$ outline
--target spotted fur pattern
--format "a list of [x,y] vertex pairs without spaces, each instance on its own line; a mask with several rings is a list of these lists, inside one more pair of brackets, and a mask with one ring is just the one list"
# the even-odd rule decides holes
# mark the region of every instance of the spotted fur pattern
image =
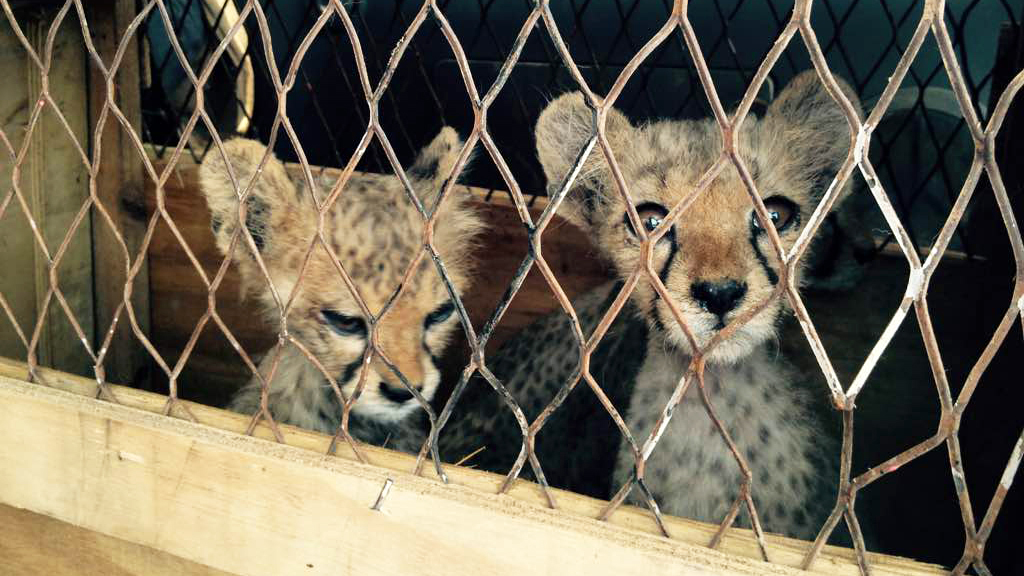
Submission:
[[[765,530],[812,539],[834,501],[838,475],[834,420],[826,423],[815,408],[827,399],[825,389],[810,389],[777,353],[778,326],[788,310],[785,298],[773,301],[709,353],[705,372],[707,390],[717,413],[752,469],[755,501]],[[779,279],[780,264],[754,215],[751,200],[735,168],[728,166],[654,247],[653,266],[701,348],[735,318],[767,300]],[[771,105],[762,118],[748,117],[737,137],[740,152],[763,198],[792,211],[787,225],[777,228],[785,249],[792,246],[849,150],[849,123],[812,71],[797,76]],[[638,283],[629,304],[601,344],[609,350],[640,338],[640,352],[594,355],[590,369],[642,445],[691,360],[692,346],[667,305],[647,280]],[[741,470],[706,413],[695,385],[687,391],[646,465],[645,479],[663,512],[720,523],[738,494]],[[712,121],[661,121],[635,126],[617,110],[608,114],[605,132],[634,202],[645,216],[661,217],[688,194],[721,153],[721,129]],[[566,199],[565,215],[590,236],[623,279],[641,264],[641,246],[600,149],[594,149]],[[538,455],[552,484],[607,498],[633,475],[634,457],[604,409],[590,400],[590,413],[574,412],[570,401],[565,408],[575,429],[610,435],[596,439],[600,445],[618,445],[615,465],[594,454]],[[531,345],[545,359],[533,362],[518,358],[517,349],[549,332],[555,319],[545,319],[507,344],[493,361],[518,402],[531,407],[554,396],[554,391],[578,369],[576,343],[570,338],[553,336],[551,345]],[[593,115],[578,92],[556,98],[541,115],[536,130],[537,148],[551,191],[558,190],[593,130]],[[600,318],[617,290],[606,287],[573,303],[582,319]],[[728,306],[712,306],[699,289],[701,284],[742,287]],[[572,449],[584,441],[544,427],[537,440],[548,434]],[[596,477],[583,483],[567,469],[575,466]],[[487,447],[502,441],[483,423]],[[856,95],[842,82],[843,93],[860,109]],[[593,398],[589,390],[577,390],[570,397]],[[798,286],[803,280],[803,263],[796,268]],[[561,330],[568,332],[568,323],[560,319]]]
[[[349,430],[357,439],[413,452],[422,442],[421,406],[409,390],[411,385],[429,402],[439,385],[438,359],[458,322],[449,296],[429,256],[423,258],[389,313],[376,325],[382,348],[399,372],[393,372],[376,354],[365,367],[363,363],[370,326],[325,246],[342,262],[372,314],[377,314],[393,294],[416,254],[423,248],[422,221],[397,177],[389,175],[353,175],[336,201],[323,215],[324,243],[314,241],[319,216],[313,199],[323,203],[336,181],[321,178],[312,194],[304,181],[292,181],[284,167],[261,143],[237,138],[224,144],[223,155],[214,148],[200,167],[200,183],[211,212],[211,221],[219,251],[230,256],[240,273],[243,292],[255,300],[257,309],[274,329],[279,327],[280,309],[270,289],[272,283],[283,304],[294,298],[285,328],[333,376],[346,398],[354,393],[363,370],[365,385],[351,413]],[[269,385],[269,408],[277,421],[334,434],[341,422],[342,402],[324,375],[297,346],[288,344],[281,351],[278,367]],[[482,222],[465,198],[452,193],[445,198],[432,238],[457,291],[468,288],[473,238],[482,230]],[[451,173],[462,144],[454,130],[446,127],[420,154],[407,174],[421,202],[430,210]],[[246,223],[270,278],[269,284],[245,241],[233,246],[231,240],[239,220],[238,190],[244,191],[251,185]],[[260,404],[260,382],[255,377],[231,400],[230,409],[253,414]],[[267,377],[275,354],[269,353],[260,362],[260,372]],[[299,276],[312,244],[313,249],[300,284]]]
[[[568,395],[559,409],[552,414],[537,437],[535,449],[540,459],[546,479],[552,485],[597,497],[606,497],[610,487],[610,471],[615,463],[619,434],[611,417],[599,417],[605,411],[586,383],[581,380]],[[557,394],[580,374],[579,348],[566,315],[559,313],[547,316],[535,322],[519,336],[504,344],[487,364],[491,370],[513,394],[528,422],[534,421]],[[456,404],[451,421],[440,437],[440,455],[452,463],[471,455],[467,465],[506,474],[516,461],[522,446],[520,429],[511,409],[483,378],[473,378]],[[634,377],[645,355],[646,325],[637,321],[630,305],[611,326],[606,336],[591,356],[592,372],[600,383],[625,381]],[[610,283],[584,295],[574,303],[584,336],[591,335],[619,289]],[[605,387],[612,404],[624,411],[630,400],[627,387]],[[534,478],[529,465],[523,471],[523,477]]]

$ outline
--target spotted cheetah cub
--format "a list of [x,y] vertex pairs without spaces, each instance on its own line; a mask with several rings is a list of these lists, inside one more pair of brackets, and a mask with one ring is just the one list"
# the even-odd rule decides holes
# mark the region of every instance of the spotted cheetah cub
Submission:
[[[246,223],[281,300],[286,301],[298,285],[294,305],[287,319],[287,330],[331,373],[347,398],[355,392],[368,336],[368,323],[326,250],[318,242],[299,285],[299,272],[316,231],[318,214],[304,181],[291,179],[280,161],[271,155],[261,172],[256,172],[267,148],[256,141],[237,139],[224,143],[224,152],[242,190],[256,176],[249,202]],[[395,175],[354,175],[324,217],[325,241],[340,260],[372,313],[378,313],[397,287],[415,254],[422,248],[422,221]],[[382,348],[410,384],[429,402],[441,380],[437,361],[457,324],[452,304],[430,257],[423,258],[401,297],[378,325]],[[422,440],[420,404],[398,377],[375,354],[367,369],[363,391],[351,411],[349,430],[357,439],[406,451],[417,451]],[[269,389],[269,408],[277,421],[332,434],[341,423],[342,405],[325,376],[296,346],[286,344]],[[470,279],[469,249],[483,222],[464,198],[452,193],[445,199],[435,228],[434,242],[458,291],[466,290]],[[238,222],[238,200],[221,153],[213,149],[200,168],[200,184],[208,202],[217,247],[227,254]],[[420,154],[407,174],[423,205],[429,210],[455,163],[462,142],[454,131],[446,126]],[[240,273],[243,292],[253,297],[270,326],[276,326],[280,311],[254,257],[243,242],[229,253]],[[255,376],[231,401],[229,409],[254,414],[260,403],[260,382]],[[316,197],[322,202],[336,181],[324,178],[317,183]],[[267,354],[258,367],[267,376],[274,354]]]
[[[824,388],[812,388],[779,357],[776,344],[779,325],[787,311],[786,299],[776,299],[710,352],[705,369],[706,385],[717,413],[752,469],[754,497],[765,530],[813,539],[835,499],[837,449],[812,405],[826,399]],[[735,169],[729,166],[702,193],[654,248],[653,267],[702,348],[731,321],[768,299],[781,276],[766,234],[754,216],[751,200]],[[812,71],[794,78],[760,118],[748,116],[738,137],[739,148],[785,248],[791,247],[849,151],[849,123]],[[691,361],[691,345],[666,304],[648,281],[640,280],[627,305],[591,357],[590,371],[616,406],[639,443],[643,444]],[[739,491],[741,476],[738,465],[704,410],[696,384],[689,388],[646,465],[645,479],[662,509],[668,513],[718,523],[726,516]],[[723,144],[716,122],[666,120],[635,126],[622,114],[612,110],[607,119],[607,134],[644,226],[652,231],[719,157]],[[634,466],[632,451],[586,384],[581,382],[537,436],[537,453],[549,483],[607,499],[632,477]],[[531,418],[553,398],[555,391],[580,370],[578,348],[564,313],[543,319],[510,342],[491,360],[496,371]],[[562,212],[588,234],[623,279],[641,264],[641,244],[600,150],[596,148],[582,168]],[[592,113],[579,93],[557,97],[541,114],[536,129],[537,150],[551,191],[557,191],[592,132]],[[458,439],[476,437],[475,444],[498,448],[497,460],[480,462],[480,466],[506,472],[521,445],[519,431],[506,413],[489,421],[470,414],[454,424],[454,453],[466,449]],[[621,281],[584,295],[574,303],[585,336],[589,336],[618,293]],[[485,390],[470,390],[466,412],[480,411],[470,407]],[[859,110],[858,100],[846,83],[840,86]],[[502,456],[501,443],[512,445]]]
[[[755,499],[765,530],[813,539],[834,499],[836,452],[829,433],[815,417],[810,394],[825,395],[824,389],[809,391],[772,346],[788,301],[777,298],[711,351],[706,365],[706,383],[719,416],[753,471]],[[778,263],[737,172],[732,167],[725,169],[655,246],[653,265],[701,347],[734,319],[768,299],[779,278]],[[739,147],[785,248],[791,247],[849,151],[849,123],[812,70],[794,78],[760,119],[748,117],[738,138]],[[646,479],[658,502],[670,513],[713,522],[722,521],[738,493],[741,477],[732,455],[707,416],[696,386],[690,387],[646,466]],[[635,127],[621,114],[613,114],[606,125],[617,157],[645,228],[654,229],[716,159],[722,147],[720,130],[714,121],[662,121]],[[632,383],[626,422],[637,438],[646,439],[690,361],[691,345],[666,304],[648,282],[640,282],[631,299],[635,313],[649,328],[645,357]],[[623,277],[641,262],[640,245],[604,161],[594,155],[571,197],[575,222],[586,229]],[[590,113],[579,95],[567,95],[553,102],[538,120],[537,149],[549,183],[560,183],[589,135]],[[615,468],[613,487],[622,486],[633,474],[634,457],[623,441]],[[842,83],[844,94],[859,108],[859,102],[849,87]],[[631,385],[627,382],[605,382],[605,386]]]

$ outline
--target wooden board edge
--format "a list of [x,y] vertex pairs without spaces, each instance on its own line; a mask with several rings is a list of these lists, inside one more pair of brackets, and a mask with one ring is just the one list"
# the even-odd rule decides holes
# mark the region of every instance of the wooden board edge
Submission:
[[[0,436],[9,439],[35,438],[35,448],[20,442],[0,445],[0,500],[203,564],[242,574],[291,574],[305,563],[311,574],[328,574],[345,565],[349,574],[402,573],[460,573],[486,566],[496,574],[518,574],[532,564],[554,569],[576,565],[572,571],[593,574],[645,574],[656,565],[677,574],[797,574],[792,569],[771,565],[522,504],[516,500],[344,460],[324,458],[307,451],[0,377]],[[326,540],[339,542],[336,547],[324,546]],[[579,555],[581,549],[601,555]]]
[[[549,510],[537,486],[521,480],[508,495],[495,495],[503,477],[481,471],[448,466],[449,486],[440,484],[429,465],[422,477],[412,474],[416,463],[414,457],[370,446],[360,447],[371,466],[359,464],[349,447],[343,446],[336,457],[324,457],[330,439],[326,436],[291,427],[283,427],[286,445],[273,443],[270,431],[264,425],[257,428],[254,437],[239,436],[249,423],[249,417],[201,405],[187,404],[201,425],[161,416],[167,397],[119,386],[110,386],[121,405],[96,400],[96,382],[55,371],[45,370],[39,374],[48,386],[23,384],[27,371],[21,363],[0,359],[0,376],[7,399],[41,402],[54,409],[101,414],[106,421],[131,424],[174,434],[191,442],[209,442],[238,454],[238,458],[269,456],[315,468],[328,468],[342,476],[364,477],[370,471],[382,481],[384,477],[400,478],[405,489],[455,501],[497,518],[513,516],[583,534],[601,533],[611,541],[642,539],[643,547],[674,557],[689,558],[698,551],[706,551],[718,566],[722,554],[738,563],[736,570],[746,570],[754,561],[760,573],[798,565],[810,543],[769,535],[769,558],[777,564],[767,565],[756,560],[761,556],[749,530],[731,529],[717,552],[703,547],[717,527],[689,520],[670,517],[665,518],[672,539],[662,538],[648,512],[625,506],[607,522],[594,521],[604,502],[562,491],[554,491],[560,510]],[[879,554],[869,555],[876,574],[940,574],[945,572],[939,567]],[[810,573],[831,574],[859,574],[851,550],[829,546]]]
[[37,513],[0,504],[0,523],[4,528],[4,537],[0,539],[0,554],[5,576],[24,576],[45,574],[53,576],[231,576],[231,574],[177,557],[158,550],[109,536]]

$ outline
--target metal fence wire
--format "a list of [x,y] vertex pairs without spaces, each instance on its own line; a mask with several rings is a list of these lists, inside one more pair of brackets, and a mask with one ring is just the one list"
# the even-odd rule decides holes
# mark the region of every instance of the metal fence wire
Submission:
[[[929,246],[948,214],[970,162],[970,138],[937,54],[927,53],[916,58],[872,141],[872,159],[915,246]],[[287,111],[316,165],[345,166],[366,123],[354,61],[340,24],[328,24],[303,57]],[[891,71],[912,38],[918,7],[914,0],[891,2],[825,2],[811,18],[833,71],[845,78],[869,104],[882,94]],[[436,127],[423,117],[468,127],[473,120],[461,93],[459,71],[439,29],[428,24],[412,41],[406,60],[394,71],[394,87],[382,99],[382,120],[401,159],[409,158]],[[605,93],[630,59],[670,11],[672,3],[621,0],[605,3],[565,0],[551,6],[579,70],[598,93]],[[529,198],[545,193],[543,174],[534,157],[530,127],[550,95],[572,89],[576,84],[549,37],[532,36],[492,108],[501,112],[489,118],[489,130]],[[727,109],[740,101],[758,65],[786,25],[787,3],[752,0],[718,0],[691,11],[716,87]],[[214,71],[214,81],[206,85],[208,111],[218,126],[267,140],[276,99],[253,22],[243,42],[236,37]],[[667,40],[640,66],[616,106],[634,118],[711,116],[712,112],[681,37]],[[158,156],[177,142],[193,101],[191,85],[171,49],[159,19],[150,17],[146,35],[152,54],[147,75],[143,130],[146,141],[156,143]],[[944,6],[966,85],[979,118],[987,118],[996,37],[990,32],[997,18],[1015,24],[1024,13],[1007,2],[971,1]],[[460,39],[477,82],[493,82],[515,40],[515,30],[501,23],[526,19],[532,2],[448,2],[438,4],[463,34]],[[234,4],[220,0],[177,0],[167,3],[176,31],[194,68],[203,63],[238,16]],[[388,0],[352,6],[353,22],[364,40],[370,77],[380,77],[388,63],[386,57],[420,6],[414,0]],[[283,2],[264,1],[279,67],[290,61],[318,14],[323,0]],[[755,110],[794,74],[810,66],[810,56],[800,45],[785,51],[754,103]],[[469,183],[501,191],[505,188],[499,168],[487,161],[476,164]],[[390,170],[383,152],[373,146],[359,167],[377,172]],[[960,225],[951,243],[952,250],[973,253],[966,230]],[[199,160],[212,144],[208,137],[194,138],[188,149]],[[335,87],[312,81],[325,73],[343,80]],[[882,230],[887,226],[881,214],[873,211],[868,225]],[[278,154],[296,161],[290,147],[278,147]],[[894,236],[887,233],[877,248],[889,246]]]
[[[797,0],[790,12],[775,11],[780,29],[751,77],[740,79],[742,97],[731,114],[721,98],[686,0],[665,1],[665,16],[653,36],[641,44],[624,25],[615,46],[629,57],[620,65],[588,69],[572,57],[566,27],[548,0],[525,3],[516,31],[484,90],[440,0],[417,3],[412,13],[395,9],[395,24],[402,31],[391,51],[367,50],[357,29],[360,8],[335,0],[303,8],[313,21],[282,47],[272,29],[280,2],[219,3],[224,10],[201,13],[201,26],[219,30],[219,41],[190,47],[179,39],[191,13],[171,0],[142,2],[112,61],[104,62],[95,49],[82,0],[66,0],[52,19],[43,51],[33,48],[7,0],[0,0],[8,23],[40,75],[41,96],[31,110],[25,133],[31,136],[44,112],[54,114],[67,132],[89,174],[89,194],[57,250],[47,248],[21,187],[21,170],[31,140],[0,136],[13,175],[0,200],[0,217],[18,210],[32,225],[35,245],[50,267],[45,302],[35,326],[21,326],[2,293],[0,305],[25,346],[30,375],[39,378],[36,351],[51,299],[57,301],[94,364],[95,376],[106,399],[117,402],[105,378],[104,364],[117,322],[125,322],[171,383],[165,412],[195,418],[179,398],[177,379],[194,348],[199,334],[211,322],[227,337],[262,386],[262,402],[248,429],[263,421],[284,440],[268,408],[267,380],[272,378],[284,347],[295,346],[319,369],[343,404],[343,422],[334,440],[347,442],[361,461],[367,457],[347,431],[347,419],[365,384],[365,369],[354,394],[344,397],[334,376],[284,328],[304,279],[308,256],[292,295],[277,293],[250,230],[238,225],[231,239],[231,250],[250,251],[278,305],[280,330],[269,375],[265,377],[218,314],[215,295],[231,262],[226,256],[214,276],[207,275],[166,208],[164,186],[201,128],[213,154],[224,154],[221,131],[247,131],[256,120],[248,75],[262,73],[274,92],[262,169],[279,139],[291,144],[309,190],[315,189],[313,169],[287,105],[309,79],[301,66],[317,38],[332,35],[352,57],[356,75],[348,80],[364,105],[350,125],[365,126],[350,157],[336,156],[344,171],[325,200],[314,200],[321,216],[345,193],[345,186],[373,143],[380,149],[385,170],[395,173],[423,221],[422,246],[405,271],[405,280],[429,257],[449,292],[472,352],[460,385],[480,373],[515,411],[522,431],[522,449],[501,490],[508,490],[527,463],[542,480],[541,464],[533,450],[535,438],[559,403],[558,398],[531,422],[488,368],[483,348],[531,269],[539,270],[573,327],[583,370],[564,390],[582,383],[599,397],[635,454],[636,472],[599,515],[605,520],[638,488],[661,526],[659,507],[644,485],[644,466],[688,387],[698,386],[709,415],[746,476],[731,511],[721,523],[719,536],[734,523],[741,506],[748,510],[763,555],[770,560],[752,497],[749,468],[716,415],[704,383],[704,363],[711,349],[778,298],[789,300],[844,421],[839,497],[803,563],[809,568],[840,521],[849,525],[862,574],[871,570],[854,505],[859,491],[942,444],[947,448],[967,543],[953,574],[989,573],[982,554],[1022,457],[1023,434],[1007,462],[1001,481],[980,522],[973,514],[960,453],[959,424],[983,374],[1015,322],[1024,321],[1024,246],[995,157],[995,141],[1012,101],[1024,84],[1024,71],[1018,72],[990,110],[984,110],[977,99],[991,79],[966,67],[966,47],[955,48],[953,35],[962,33],[970,8],[954,19],[943,0],[928,0],[898,14],[885,9],[894,25],[913,27],[905,42],[896,38],[884,50],[898,62],[891,68],[879,63],[868,75],[851,77],[858,89],[874,82],[885,87],[863,121],[840,87],[825,55],[835,49],[844,60],[858,47],[821,39],[812,24],[812,7],[841,28],[855,10],[837,11],[831,3]],[[503,299],[481,328],[473,326],[433,240],[438,214],[419,202],[382,118],[400,64],[414,58],[428,22],[437,26],[463,87],[473,126],[437,202],[450,195],[473,150],[480,147],[493,164],[527,231],[530,248]],[[841,382],[797,289],[795,272],[815,233],[855,172],[861,174],[911,272],[907,287],[885,330],[851,383]],[[686,220],[688,207],[727,168],[737,171],[779,264],[779,279],[770,298],[730,323],[710,344],[700,350],[679,308],[652,266],[652,247],[678,221]],[[849,153],[795,244],[786,250],[774,228],[746,161],[738,151],[737,134],[788,47],[802,43],[818,77],[851,126]],[[630,79],[644,78],[633,97],[643,102],[653,61],[677,41],[702,92],[692,99],[711,112],[724,143],[716,162],[650,234],[641,222],[605,129],[609,111],[624,98]],[[869,152],[877,141],[876,132],[909,74],[919,86],[944,73],[974,151],[969,170],[935,239],[922,257]],[[957,396],[953,398],[934,331],[927,297],[931,278],[951,242],[984,173],[989,181],[1008,236],[1016,266],[1013,293],[1001,321]],[[137,253],[118,235],[127,275],[125,297],[104,340],[93,344],[68,305],[56,273],[74,233],[90,215],[116,233],[117,226],[97,194],[100,138],[105,122],[117,122],[127,134],[156,189],[156,205]],[[552,187],[549,204],[536,219],[528,211],[528,198],[488,125],[495,103],[506,89],[530,39],[539,37],[593,111],[593,131],[564,181]],[[634,228],[643,238],[645,261],[628,274],[623,288],[589,339],[582,334],[579,318],[542,252],[542,238],[589,156],[606,160]],[[589,358],[639,282],[648,282],[665,302],[696,352],[649,437],[634,437],[588,367]],[[855,401],[899,326],[911,312],[916,317],[933,372],[942,418],[933,436],[854,477],[851,471]],[[131,302],[132,283],[141,268],[158,223],[171,229],[208,291],[209,303],[181,357],[173,364],[162,358],[141,326]],[[159,172],[137,132],[115,103],[114,80],[128,44],[162,28],[167,60],[177,62],[188,82],[165,118],[177,134],[164,169]],[[47,88],[56,30],[77,17],[91,62],[106,79],[107,94],[93,137],[93,152],[77,138]],[[409,284],[403,280],[380,311],[370,310],[338,255],[332,253],[321,218],[308,252],[323,247],[369,321],[367,357],[376,356],[398,373],[381,344],[377,329]],[[439,413],[416,394],[430,421],[430,435],[418,454],[416,473],[430,460],[441,478],[447,478],[437,451],[438,438],[454,407],[450,401]],[[936,42],[942,67],[919,77],[912,66],[926,41]],[[214,102],[204,89],[223,70],[238,101]],[[231,176],[238,199],[238,217],[244,223],[259,170],[249,182]],[[743,58],[727,36],[711,43],[734,58]],[[639,3],[622,2],[623,18],[637,12]],[[717,12],[724,24],[743,2]],[[555,494],[542,482],[541,487],[552,506],[557,505]],[[494,1],[480,3],[483,10],[499,10]],[[213,117],[213,108],[232,118]],[[593,66],[604,59],[593,53]]]

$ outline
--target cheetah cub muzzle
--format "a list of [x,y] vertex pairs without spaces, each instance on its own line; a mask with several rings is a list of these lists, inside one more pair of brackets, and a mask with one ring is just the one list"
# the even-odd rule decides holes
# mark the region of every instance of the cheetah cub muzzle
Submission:
[[[791,369],[777,352],[778,327],[788,308],[786,298],[775,298],[706,354],[705,383],[716,412],[753,472],[753,498],[765,530],[813,539],[836,500],[838,449],[816,406],[824,402],[828,390]],[[737,170],[730,163],[690,205],[653,248],[652,266],[702,349],[737,318],[768,301],[781,278],[780,265]],[[760,118],[749,114],[737,136],[738,146],[785,250],[791,248],[849,152],[850,132],[846,118],[812,71],[794,77]],[[605,391],[642,447],[692,360],[691,343],[666,302],[643,278],[591,357],[589,371]],[[655,230],[719,157],[723,147],[720,129],[713,120],[665,120],[636,125],[614,109],[607,115],[606,134],[645,229]],[[645,466],[645,481],[663,511],[709,522],[721,523],[736,500],[743,479],[738,464],[705,411],[696,382],[690,386]],[[586,383],[581,381],[536,436],[536,452],[550,484],[608,499],[634,476],[634,453]],[[574,304],[585,337],[590,335],[613,301],[625,279],[643,263],[640,239],[599,146],[582,166],[560,212],[592,238],[598,252],[613,265],[620,280],[582,296]],[[560,312],[539,321],[504,346],[489,362],[532,421],[560,388],[580,374],[579,348],[565,314]],[[552,193],[558,190],[593,132],[593,114],[578,92],[557,97],[542,113],[536,127],[537,152]],[[486,446],[478,466],[506,473],[524,443],[507,409],[498,406],[487,420],[473,404],[493,402],[496,395],[480,386],[468,391],[462,419],[454,422],[450,449],[454,457],[474,444]],[[859,111],[859,101],[845,83],[839,82],[845,94]],[[644,503],[639,488],[632,489],[633,502]],[[805,273],[801,264],[795,270],[798,284]],[[751,525],[743,510],[740,524]]]
[[[303,180],[290,178],[283,164],[271,154],[261,170],[257,170],[267,149],[255,140],[233,139],[208,154],[200,169],[200,184],[210,209],[212,226],[219,251],[230,256],[240,274],[243,293],[253,298],[270,326],[278,325],[280,311],[264,276],[244,239],[231,246],[238,222],[238,196],[224,160],[228,162],[241,191],[255,179],[248,201],[246,223],[272,282],[283,302],[294,296],[294,304],[287,318],[287,329],[333,377],[346,399],[355,394],[371,327],[322,242],[315,243],[301,282],[298,277],[316,233],[319,216],[312,196],[322,203],[336,182],[322,177],[312,195]],[[375,353],[367,366],[363,388],[351,411],[348,430],[357,439],[406,451],[417,451],[422,441],[421,406],[406,383],[430,401],[440,383],[438,360],[458,322],[451,299],[429,257],[422,258],[399,299],[377,325],[382,349],[406,380],[405,384]],[[390,175],[354,174],[323,217],[324,242],[344,266],[372,314],[377,314],[395,291],[413,259],[423,246],[423,222],[397,177]],[[342,421],[342,402],[321,371],[295,345],[285,344],[269,387],[269,408],[276,421],[333,434]],[[456,289],[460,293],[469,286],[472,242],[483,226],[464,193],[455,190],[441,203],[433,239]],[[462,144],[454,130],[446,127],[421,151],[407,175],[423,205],[430,211],[453,167]],[[260,404],[260,381],[255,377],[233,397],[229,409],[254,414]],[[275,354],[268,353],[258,368],[267,377]]]

